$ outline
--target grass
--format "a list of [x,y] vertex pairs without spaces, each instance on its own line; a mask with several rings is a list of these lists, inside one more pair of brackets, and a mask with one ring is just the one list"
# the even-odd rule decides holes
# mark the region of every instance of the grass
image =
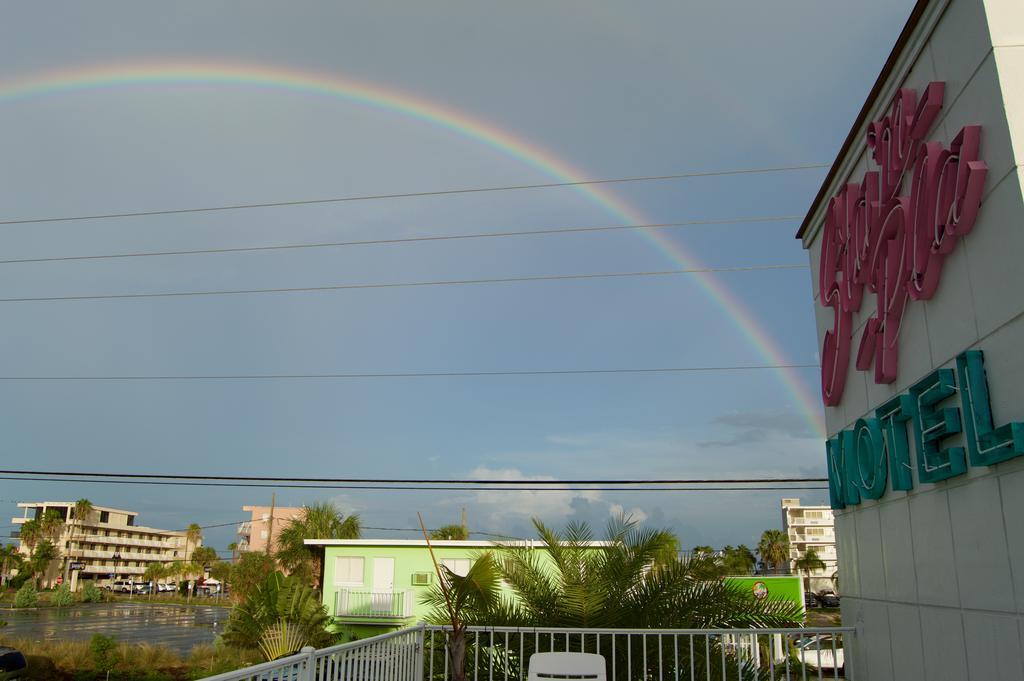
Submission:
[[[190,601],[184,596],[176,594],[154,594],[154,596],[133,594],[130,599],[128,594],[116,594],[103,590],[104,602],[125,602],[163,604],[215,606],[229,608],[234,604],[230,596],[220,598],[212,597],[192,597]],[[0,592],[0,607],[13,607],[15,593],[13,589]],[[50,602],[53,591],[39,591],[39,604],[35,607],[56,607]],[[75,596],[76,600],[70,608],[81,604],[81,590]]]
[[184,596],[176,594],[154,594],[152,598],[148,595],[132,595],[130,600],[128,594],[112,594],[107,591],[106,595],[109,601],[116,602],[146,603],[161,604],[190,605],[215,606],[228,608],[232,607],[234,601],[229,597],[218,598],[206,597],[192,597],[190,601]]
[[841,614],[839,608],[813,608],[807,610],[807,621],[806,626],[811,628],[818,627],[824,628],[841,626]]
[[[120,643],[116,648],[117,663],[111,675],[111,679],[139,681],[184,681],[188,679],[198,679],[256,664],[263,661],[258,651],[239,650],[225,646],[199,645],[194,647],[186,660],[168,647],[144,643],[136,644]],[[27,639],[1,638],[2,644],[17,648],[29,659],[30,673],[27,680],[61,681],[65,679],[86,680],[106,677],[98,671],[88,641],[35,641]]]

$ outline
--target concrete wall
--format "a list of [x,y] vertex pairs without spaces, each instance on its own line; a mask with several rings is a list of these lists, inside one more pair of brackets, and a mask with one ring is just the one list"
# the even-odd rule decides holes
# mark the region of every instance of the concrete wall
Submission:
[[[966,349],[983,349],[996,425],[1024,419],[1024,64],[1024,0],[936,0],[930,5],[873,110],[871,120],[881,118],[897,86],[921,89],[932,80],[946,81],[944,106],[928,139],[948,144],[964,124],[983,125],[981,155],[989,167],[981,213],[972,233],[960,241],[946,261],[938,293],[928,302],[909,301],[901,333],[898,378],[892,385],[875,385],[871,372],[856,372],[851,361],[842,403],[825,411],[829,435],[845,428],[934,369],[954,366],[954,356]],[[969,468],[966,475],[936,484],[921,484],[914,469],[914,487],[909,493],[887,489],[882,498],[835,512],[844,624],[860,627],[856,643],[847,646],[861,681],[897,679],[1022,679],[1024,670],[1024,456],[990,467]],[[811,256],[819,343],[831,324],[831,312],[816,299],[823,204],[804,240]],[[858,182],[869,167],[864,143],[859,143],[827,196],[833,196],[844,181]],[[855,320],[854,357],[862,326],[874,310],[874,295],[867,295]]]

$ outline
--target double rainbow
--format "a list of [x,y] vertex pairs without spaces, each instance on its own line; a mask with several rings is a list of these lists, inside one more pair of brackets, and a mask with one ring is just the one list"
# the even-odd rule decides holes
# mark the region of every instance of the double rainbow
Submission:
[[[161,61],[135,65],[99,65],[40,73],[22,79],[0,83],[0,103],[31,97],[52,96],[96,89],[140,86],[213,84],[237,87],[249,87],[335,98],[412,118],[448,130],[492,148],[562,182],[577,182],[589,179],[587,175],[550,151],[485,121],[458,110],[413,96],[395,89],[348,78],[259,64],[204,62]],[[789,363],[776,341],[765,331],[751,312],[728,288],[711,273],[692,274],[705,295],[721,309],[744,339],[769,365],[784,365]],[[801,375],[794,369],[778,369],[776,374],[815,434],[824,435],[823,415],[818,398],[809,391]],[[640,211],[627,204],[603,185],[581,185],[573,188],[625,224],[643,224],[651,222]],[[636,230],[637,234],[655,247],[679,268],[702,268],[695,256],[657,230]]]

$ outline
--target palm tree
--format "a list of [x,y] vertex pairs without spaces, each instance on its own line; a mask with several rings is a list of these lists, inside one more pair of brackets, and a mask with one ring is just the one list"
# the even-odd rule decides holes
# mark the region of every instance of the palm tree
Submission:
[[216,550],[211,546],[198,546],[193,550],[190,562],[197,566],[205,566],[214,562],[218,559]]
[[283,569],[289,573],[298,575],[319,588],[322,569],[322,552],[304,544],[305,539],[352,539],[359,538],[361,534],[361,524],[358,514],[352,514],[346,518],[339,509],[329,502],[305,505],[299,515],[291,520],[278,534],[275,541],[278,548],[276,555],[277,560]]
[[32,519],[21,525],[18,535],[22,545],[26,548],[28,554],[30,555],[36,545],[42,538],[42,532],[40,522],[36,519]]
[[14,544],[9,543],[5,546],[0,548],[0,587],[1,589],[7,580],[9,569],[19,569],[22,565],[24,561],[21,553]]
[[430,534],[430,538],[437,540],[469,540],[469,535],[468,528],[459,524],[452,524],[443,526],[434,530]]
[[47,569],[53,561],[57,559],[59,553],[57,548],[51,540],[47,539],[43,539],[36,544],[33,550],[31,557],[28,562],[29,567],[36,579],[37,588],[42,588],[42,581],[46,576]]
[[763,562],[767,565],[770,565],[778,574],[782,565],[788,562],[790,548],[788,538],[786,534],[780,530],[774,529],[770,529],[763,532],[757,550]]
[[154,594],[157,590],[157,581],[166,577],[167,571],[164,565],[158,562],[149,562],[143,575],[144,580],[150,583],[150,600],[152,600]]
[[[55,544],[59,538],[64,526],[64,519],[60,511],[54,508],[49,508],[39,517],[25,522],[21,527],[19,533],[19,539],[29,555],[28,563],[34,572],[45,572],[49,565],[49,561],[55,560],[59,556]],[[40,554],[40,559],[36,559],[37,549],[44,544],[49,544],[54,553],[44,564],[40,563],[42,556],[51,554],[49,549]]]
[[465,681],[466,633],[466,617],[473,617],[477,613],[493,611],[498,603],[501,576],[498,565],[492,553],[484,553],[475,560],[465,576],[459,576],[446,567],[435,564],[438,575],[438,586],[434,593],[424,595],[424,602],[435,606],[432,616],[436,622],[451,624],[452,629],[448,634],[447,654],[452,673],[453,681]]
[[240,603],[233,608],[224,629],[223,638],[230,645],[246,648],[259,648],[269,661],[294,653],[306,645],[321,647],[330,643],[332,636],[325,630],[330,621],[326,607],[322,604],[318,593],[302,580],[295,576],[286,576],[279,572],[273,572]]
[[237,561],[238,546],[238,542],[232,542],[228,544],[227,548],[231,553],[231,563],[233,564]]
[[[85,535],[85,524],[92,515],[94,511],[94,507],[90,500],[85,498],[81,498],[74,503],[72,517],[74,521],[74,525],[78,530],[78,547],[80,551],[81,540]],[[70,583],[69,567],[69,560],[74,557],[73,550],[70,546],[65,559],[64,574],[65,582]],[[72,540],[74,543],[75,539],[73,532]]]
[[[480,556],[466,577],[460,579],[446,570],[442,581],[424,596],[424,603],[433,606],[428,619],[436,623],[450,623],[451,617],[443,589],[450,584],[452,593],[467,592],[459,619],[467,625],[486,624],[493,626],[644,629],[659,628],[791,627],[799,621],[800,609],[796,604],[776,599],[755,600],[749,592],[723,580],[703,577],[702,553],[688,560],[666,559],[665,547],[677,544],[674,536],[666,531],[640,529],[634,521],[622,516],[608,523],[605,546],[593,546],[591,530],[584,524],[570,524],[562,535],[534,519],[541,542],[540,551],[520,545],[501,546],[490,559]],[[501,580],[508,585],[512,598],[497,591]],[[716,663],[702,657],[699,663],[709,669]],[[472,570],[483,561],[481,573]],[[494,562],[493,575],[488,562]]]
[[186,541],[184,558],[185,562],[190,561],[189,546],[190,543],[194,545],[202,538],[202,528],[196,523],[191,523],[185,531],[185,535]]
[[742,544],[734,548],[730,546],[723,548],[723,566],[726,574],[735,575],[742,575],[749,574],[756,563],[756,558],[751,550],[745,545]]
[[816,550],[812,547],[806,550],[804,554],[794,561],[794,567],[800,572],[805,573],[805,591],[810,591],[810,578],[811,572],[826,569],[826,564],[820,558]]

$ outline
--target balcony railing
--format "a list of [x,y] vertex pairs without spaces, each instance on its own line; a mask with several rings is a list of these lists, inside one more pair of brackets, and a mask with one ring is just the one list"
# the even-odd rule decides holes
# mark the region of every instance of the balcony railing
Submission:
[[[139,553],[124,551],[117,551],[123,560],[155,562],[167,562],[176,560],[170,552],[160,553]],[[115,552],[114,550],[97,550],[72,548],[65,551],[68,555],[74,558],[87,558],[111,560]]]
[[335,603],[334,616],[341,618],[358,618],[403,619],[412,617],[415,599],[412,590],[400,591],[376,591],[341,589],[335,593]]
[[[851,662],[844,657],[844,643],[854,644],[854,628],[790,629],[653,630],[469,627],[466,636],[466,678],[476,681],[521,681],[528,677],[530,656],[536,652],[592,652],[604,656],[607,681],[755,681],[796,681],[854,678]],[[452,676],[446,647],[450,626],[420,626],[321,650],[306,648],[300,653],[283,659],[211,677],[206,681],[446,681]]]
[[111,565],[97,565],[87,564],[82,572],[89,574],[96,574],[103,575],[116,574],[120,575],[124,574],[141,575],[145,572],[146,568],[141,566],[130,566],[120,565],[116,567]]
[[75,540],[83,543],[112,544],[146,547],[151,548],[172,549],[183,548],[184,544],[183,539],[181,543],[156,540],[141,539],[137,538],[100,535],[91,534],[82,536],[75,535]]
[[245,536],[249,536],[251,533],[251,521],[246,521],[239,524],[237,530],[237,534]]

